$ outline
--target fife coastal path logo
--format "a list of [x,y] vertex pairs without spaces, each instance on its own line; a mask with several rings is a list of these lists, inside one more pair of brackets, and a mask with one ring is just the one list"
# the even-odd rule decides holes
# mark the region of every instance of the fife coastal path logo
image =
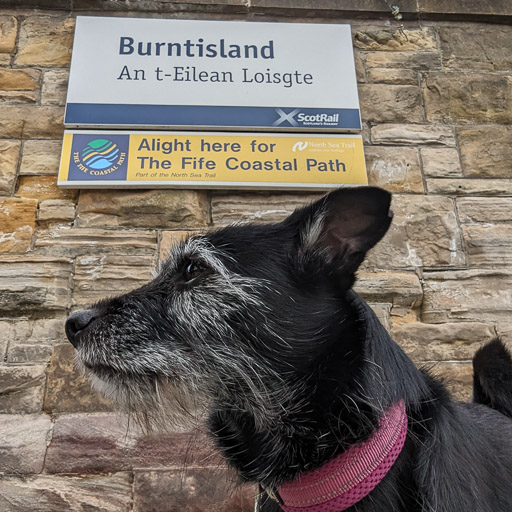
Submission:
[[73,160],[79,170],[86,174],[93,176],[102,176],[111,174],[120,168],[125,161],[127,156],[126,152],[121,150],[118,144],[108,139],[99,138],[91,141],[84,145],[82,149],[77,151],[73,151]]

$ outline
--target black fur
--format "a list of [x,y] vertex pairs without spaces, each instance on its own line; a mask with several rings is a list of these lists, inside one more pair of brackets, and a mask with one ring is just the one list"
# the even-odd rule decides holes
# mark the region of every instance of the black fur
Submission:
[[[390,194],[374,187],[337,190],[278,224],[234,226],[203,235],[203,242],[214,249],[230,275],[266,285],[254,292],[260,305],[242,301],[221,315],[221,326],[187,327],[185,314],[180,308],[182,294],[195,293],[200,301],[203,291],[214,302],[212,289],[217,270],[208,267],[198,254],[169,264],[153,282],[132,293],[97,305],[94,309],[68,319],[68,333],[83,360],[87,345],[102,339],[102,362],[90,358],[83,363],[93,374],[122,385],[138,386],[148,394],[150,379],[185,380],[172,369],[172,353],[179,350],[210,383],[209,429],[221,452],[244,480],[272,487],[320,465],[353,444],[367,439],[375,429],[384,408],[404,399],[410,423],[405,447],[389,473],[373,492],[349,510],[355,512],[512,512],[512,421],[505,416],[512,412],[512,361],[504,346],[495,340],[475,357],[475,399],[482,404],[461,404],[453,401],[441,383],[416,367],[390,337],[369,307],[351,290],[356,271],[367,251],[381,239],[391,223]],[[170,367],[137,372],[121,368],[123,357],[136,357],[137,353],[154,353]],[[248,374],[256,367],[259,378],[251,382],[229,374],[229,366],[213,356],[219,350]],[[263,512],[278,512],[281,507],[266,497],[260,506]],[[114,369],[105,363],[112,352],[121,360]],[[219,305],[226,299],[225,291],[219,289]],[[209,307],[203,304],[206,325]]]

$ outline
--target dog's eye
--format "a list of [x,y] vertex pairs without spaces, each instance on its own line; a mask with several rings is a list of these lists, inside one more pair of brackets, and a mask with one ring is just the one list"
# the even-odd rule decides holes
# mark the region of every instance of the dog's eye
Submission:
[[191,281],[195,279],[205,271],[206,267],[201,263],[197,261],[192,260],[185,266],[184,277],[186,282]]

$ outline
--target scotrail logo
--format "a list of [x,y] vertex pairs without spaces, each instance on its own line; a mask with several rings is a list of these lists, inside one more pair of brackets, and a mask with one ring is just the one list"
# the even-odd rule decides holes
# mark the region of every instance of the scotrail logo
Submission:
[[123,164],[126,159],[126,152],[123,152],[116,143],[110,140],[99,138],[89,142],[83,147],[81,151],[73,151],[73,159],[78,168],[83,172],[92,176],[101,176],[113,173]]
[[323,112],[311,113],[304,113],[299,109],[295,109],[289,112],[287,112],[280,108],[276,108],[275,110],[279,117],[273,124],[273,126],[291,126],[295,127],[304,126],[332,126],[336,127],[339,125],[340,117],[340,113],[331,113],[331,114]]

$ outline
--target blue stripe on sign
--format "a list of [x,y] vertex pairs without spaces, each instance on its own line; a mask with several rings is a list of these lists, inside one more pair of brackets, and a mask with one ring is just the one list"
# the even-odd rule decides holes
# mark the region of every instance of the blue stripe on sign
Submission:
[[[342,129],[361,130],[359,109],[351,109],[271,107],[217,106],[193,106],[101,104],[67,103],[65,125],[142,126],[178,126],[182,127],[193,126],[218,127],[252,127],[275,128]],[[337,115],[337,118],[327,117]]]

